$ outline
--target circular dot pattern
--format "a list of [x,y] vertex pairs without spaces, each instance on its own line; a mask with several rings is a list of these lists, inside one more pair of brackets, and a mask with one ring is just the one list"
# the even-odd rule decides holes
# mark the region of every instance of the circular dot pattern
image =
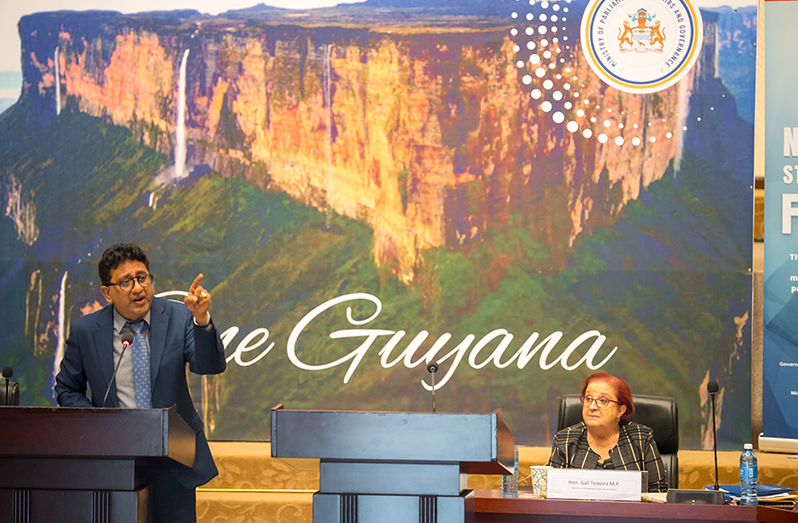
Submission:
[[[574,134],[578,133],[585,139],[597,139],[600,143],[622,147],[654,145],[659,140],[672,139],[677,128],[682,125],[682,131],[687,131],[684,119],[675,118],[641,122],[636,114],[627,115],[618,108],[614,113],[612,107],[602,107],[603,99],[589,87],[579,81],[579,76],[587,73],[575,70],[573,66],[577,63],[571,41],[578,40],[579,20],[569,21],[571,0],[544,1],[534,0],[521,1],[510,15],[514,27],[510,29],[519,80],[530,94],[530,106],[539,110],[538,114],[549,114],[554,125],[564,125],[567,131]],[[699,125],[703,122],[700,116],[693,121]],[[580,99],[584,99],[584,104],[576,105]],[[590,97],[595,98],[591,104]]]

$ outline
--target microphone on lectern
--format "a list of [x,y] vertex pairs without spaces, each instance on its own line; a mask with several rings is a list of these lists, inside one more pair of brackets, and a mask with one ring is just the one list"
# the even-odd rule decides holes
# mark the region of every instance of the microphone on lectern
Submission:
[[128,327],[124,327],[120,332],[121,341],[124,349],[125,349],[132,344],[134,337],[134,332]]
[[434,413],[436,412],[435,389],[435,374],[439,368],[436,362],[431,362],[427,367],[428,372],[431,374],[432,386],[431,390],[432,394],[432,412]]
[[715,474],[715,479],[714,490],[719,490],[718,477],[717,445],[716,423],[715,410],[715,395],[719,389],[718,383],[714,381],[707,383],[707,391],[710,393],[712,404],[713,439],[714,454]]
[[105,394],[102,405],[104,407],[108,395],[113,384],[123,357],[127,348],[132,344],[134,337],[134,332],[127,326],[120,331],[122,346],[122,350]]

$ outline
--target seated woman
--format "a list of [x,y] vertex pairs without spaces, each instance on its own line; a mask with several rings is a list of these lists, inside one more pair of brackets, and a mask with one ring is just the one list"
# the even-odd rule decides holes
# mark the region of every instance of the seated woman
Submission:
[[594,373],[584,380],[581,397],[583,421],[560,431],[554,436],[551,455],[547,465],[557,468],[648,470],[648,492],[666,492],[668,488],[666,472],[650,428],[627,420],[635,410],[630,389],[624,380],[606,373]]

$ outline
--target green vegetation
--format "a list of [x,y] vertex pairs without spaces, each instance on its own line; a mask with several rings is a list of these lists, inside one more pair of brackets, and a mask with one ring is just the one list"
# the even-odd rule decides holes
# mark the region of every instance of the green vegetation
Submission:
[[[558,331],[563,337],[548,359],[552,362],[578,335],[594,329],[607,337],[597,362],[617,346],[619,351],[602,370],[623,375],[637,393],[671,395],[686,399],[680,405],[684,448],[698,445],[703,414],[697,398],[705,371],[712,366],[732,385],[744,385],[745,377],[733,381],[738,366],[729,355],[746,347],[737,345],[733,317],[750,310],[750,283],[746,276],[717,262],[723,248],[739,261],[738,248],[712,232],[716,222],[729,219],[718,207],[702,208],[695,200],[697,191],[686,191],[665,180],[650,186],[647,198],[629,204],[623,222],[594,230],[573,253],[569,267],[556,273],[538,270],[551,265],[547,245],[532,240],[521,215],[508,216],[504,229],[489,229],[464,247],[423,250],[414,283],[406,286],[387,267],[374,264],[372,231],[363,223],[336,215],[333,229],[324,227],[325,215],[273,192],[263,192],[242,179],[211,173],[164,187],[156,186],[159,172],[168,164],[166,157],[134,143],[127,131],[81,114],[62,114],[48,128],[27,132],[18,107],[0,117],[0,172],[13,172],[36,204],[40,239],[30,248],[21,247],[7,218],[0,223],[0,239],[4,244],[0,266],[8,277],[0,289],[6,297],[5,325],[13,325],[2,350],[7,364],[26,369],[20,379],[26,404],[49,404],[58,288],[64,273],[68,271],[68,313],[74,318],[85,305],[101,301],[96,280],[96,259],[107,246],[120,241],[137,242],[149,253],[158,291],[185,290],[196,273],[203,272],[213,296],[214,321],[221,329],[240,328],[229,336],[228,355],[255,329],[268,329],[268,341],[239,357],[245,363],[254,360],[274,341],[275,347],[253,366],[231,362],[226,373],[210,381],[218,385],[219,405],[213,439],[267,439],[269,432],[268,409],[280,402],[291,408],[403,410],[428,410],[429,398],[419,381],[429,379],[423,364],[405,369],[400,355],[421,331],[430,335],[409,360],[416,363],[447,332],[453,336],[437,356],[447,354],[471,333],[478,339],[499,328],[514,336],[500,362],[505,363],[534,332],[539,334],[534,346]],[[566,372],[559,366],[542,371],[540,350],[525,366],[471,368],[467,352],[450,381],[437,393],[439,410],[480,412],[502,407],[509,425],[523,444],[548,444],[557,394],[577,391],[589,368]],[[318,316],[298,337],[296,357],[307,365],[323,365],[345,357],[364,343],[366,336],[333,339],[330,334],[347,330],[380,329],[407,332],[385,360],[400,362],[384,370],[380,353],[391,336],[378,336],[345,385],[343,379],[353,359],[327,370],[303,371],[290,362],[286,346],[292,331],[311,310],[334,297],[363,292],[380,298],[381,314],[364,325],[350,325],[345,312],[349,304],[354,318],[364,320],[376,312],[369,301],[350,302]],[[35,332],[24,333],[29,276],[37,270],[44,290]],[[486,361],[502,339],[496,338],[474,357],[476,365]],[[409,170],[398,175],[403,202],[406,206]],[[484,188],[477,181],[465,188],[471,203]],[[593,338],[574,352],[571,364],[585,354]],[[443,362],[437,380],[443,379],[454,357]],[[195,399],[203,397],[198,378]]]

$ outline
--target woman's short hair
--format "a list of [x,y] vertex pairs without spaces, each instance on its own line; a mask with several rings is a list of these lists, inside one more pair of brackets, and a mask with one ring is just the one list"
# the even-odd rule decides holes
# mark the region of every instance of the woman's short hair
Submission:
[[610,385],[613,389],[619,403],[626,406],[626,411],[620,416],[621,420],[627,420],[633,413],[635,409],[632,394],[628,384],[622,378],[602,372],[592,374],[585,379],[582,386],[581,395],[584,396],[587,388],[592,382],[604,382]]

